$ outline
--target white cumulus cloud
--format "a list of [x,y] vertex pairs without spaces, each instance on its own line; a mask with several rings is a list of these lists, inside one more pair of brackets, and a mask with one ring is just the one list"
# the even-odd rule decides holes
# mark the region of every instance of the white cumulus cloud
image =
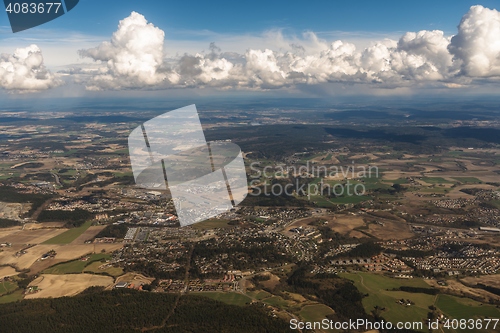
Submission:
[[113,35],[110,42],[106,41],[94,48],[79,51],[80,56],[89,57],[96,61],[101,61],[102,66],[97,74],[87,84],[88,90],[139,88],[160,84],[167,76],[161,71],[164,55],[163,47],[165,36],[164,32],[147,21],[143,15],[133,12],[130,16],[120,21],[117,31]]
[[472,7],[469,11],[462,19],[458,28],[458,34],[452,37],[449,49],[450,53],[454,56],[461,70],[461,74],[472,77],[485,77],[500,76],[500,12],[477,5]]
[[31,92],[45,90],[60,85],[62,82],[44,66],[42,53],[38,46],[34,44],[24,48],[17,48],[13,54],[0,54],[0,87],[10,91],[27,92]]

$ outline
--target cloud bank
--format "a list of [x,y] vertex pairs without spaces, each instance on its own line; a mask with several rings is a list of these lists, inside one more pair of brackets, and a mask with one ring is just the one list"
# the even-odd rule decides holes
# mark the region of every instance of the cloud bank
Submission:
[[41,50],[35,45],[31,45],[25,48],[19,48],[15,50],[14,54],[0,54],[0,87],[10,91],[29,92],[44,90],[58,86],[62,83],[56,76],[46,69],[43,63],[43,58]]
[[[276,34],[276,48],[252,48],[240,53],[220,50],[213,42],[207,52],[180,55],[165,44],[165,32],[147,21],[143,15],[135,12],[121,21],[110,39],[93,48],[79,50],[79,56],[95,61],[80,68],[70,68],[59,73],[67,75],[76,82],[84,84],[87,90],[125,90],[129,89],[158,90],[172,88],[203,88],[257,90],[279,89],[301,85],[318,85],[330,83],[357,84],[379,88],[448,87],[452,88],[500,82],[500,12],[479,5],[471,7],[459,23],[457,35],[447,36],[440,30],[429,31],[407,32],[397,40],[385,39],[359,49],[352,43],[340,40],[329,42],[321,39],[311,31],[298,38],[288,39],[279,33]],[[44,68],[40,50],[33,45],[26,49],[18,49],[13,56],[2,56],[0,66],[1,87],[8,89],[25,89],[38,90],[51,88],[59,83],[58,79]]]
[[386,40],[378,42],[360,51],[352,44],[338,40],[329,44],[319,40],[314,33],[308,33],[305,38],[321,44],[321,51],[311,51],[295,43],[288,50],[250,49],[243,54],[223,52],[213,44],[209,53],[186,54],[177,58],[165,59],[162,53],[164,33],[150,23],[141,15],[134,12],[120,23],[110,42],[106,42],[94,49],[84,50],[79,53],[105,64],[87,83],[87,89],[98,90],[128,88],[143,88],[162,89],[170,87],[213,87],[225,89],[276,89],[301,84],[311,85],[332,82],[366,84],[389,88],[428,85],[438,85],[452,87],[468,84],[479,78],[500,78],[500,12],[480,6],[473,6],[460,22],[457,35],[448,37],[440,30],[408,32],[398,40]]

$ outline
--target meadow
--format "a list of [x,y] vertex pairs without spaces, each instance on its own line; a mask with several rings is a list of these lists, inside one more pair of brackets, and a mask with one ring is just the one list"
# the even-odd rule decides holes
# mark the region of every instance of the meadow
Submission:
[[0,296],[11,292],[17,289],[18,287],[16,283],[8,281],[2,281],[0,284]]
[[42,243],[43,244],[68,244],[72,242],[88,229],[92,224],[92,221],[88,221],[79,226],[80,227],[70,229]]
[[[370,313],[377,307],[382,309],[381,316],[392,323],[409,321],[420,322],[425,320],[429,311],[429,307],[435,303],[436,296],[420,293],[412,293],[394,290],[402,286],[406,286],[422,288],[430,288],[422,279],[396,279],[377,274],[363,273],[345,273],[340,275],[351,280],[352,280],[357,288],[363,293],[368,295],[362,301],[364,307],[366,312]],[[408,306],[397,302],[402,299],[409,300],[415,304]]]
[[333,314],[334,312],[331,308],[323,304],[315,304],[311,305],[307,305],[303,307],[299,313],[300,317],[305,321],[311,322],[320,321],[324,319],[329,315]]
[[[461,298],[443,294],[431,295],[424,293],[412,293],[394,290],[402,286],[406,286],[429,289],[429,285],[422,279],[396,279],[377,274],[365,273],[344,273],[340,275],[353,281],[355,285],[362,293],[368,294],[362,301],[365,310],[369,313],[377,307],[383,309],[380,314],[385,319],[394,323],[398,322],[417,321],[421,321],[425,319],[430,310],[428,306],[435,306],[438,312],[441,312],[449,318],[460,319],[495,318],[500,318],[500,310],[494,306],[485,304],[466,298]],[[400,299],[409,300],[414,304],[408,306],[397,303]],[[473,330],[463,330],[451,331],[443,330],[447,332],[464,333],[477,332]]]
[[108,254],[99,253],[101,254],[94,254],[90,255],[88,260],[84,261],[80,259],[74,260],[56,265],[49,268],[43,271],[44,274],[69,274],[82,273],[84,270],[87,271],[86,267],[92,265],[90,264],[97,262],[100,264],[100,260],[108,260],[112,257]]

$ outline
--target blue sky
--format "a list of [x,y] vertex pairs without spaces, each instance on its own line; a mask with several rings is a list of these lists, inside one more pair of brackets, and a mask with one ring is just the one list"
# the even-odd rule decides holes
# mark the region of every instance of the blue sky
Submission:
[[6,13],[0,14],[0,60],[0,94],[41,91],[43,95],[79,95],[118,92],[141,95],[141,91],[154,91],[188,95],[192,92],[201,95],[232,91],[281,95],[325,95],[334,94],[405,95],[418,93],[459,94],[474,92],[489,93],[497,91],[500,80],[500,17],[498,1],[396,1],[312,1],[306,2],[257,0],[252,2],[216,1],[205,2],[136,0],[80,0],[78,6],[64,16],[38,27],[14,34],[10,31]]
[[[374,1],[359,0],[355,1],[285,1],[280,0],[270,1],[257,0],[249,2],[227,1],[198,1],[124,0],[117,1],[95,0],[81,0],[75,10],[62,17],[36,29],[46,29],[74,31],[94,35],[109,35],[116,29],[116,23],[134,11],[141,13],[161,29],[182,35],[182,31],[197,31],[208,30],[219,33],[245,33],[258,32],[274,28],[283,28],[295,31],[310,30],[318,32],[338,31],[371,32],[392,32],[437,29],[450,33],[454,33],[460,17],[473,5],[478,4],[492,8],[498,7],[498,1],[437,0],[405,1],[398,0]],[[1,16],[1,26],[6,25],[7,16],[4,12]],[[33,30],[19,33],[19,37],[32,34]]]

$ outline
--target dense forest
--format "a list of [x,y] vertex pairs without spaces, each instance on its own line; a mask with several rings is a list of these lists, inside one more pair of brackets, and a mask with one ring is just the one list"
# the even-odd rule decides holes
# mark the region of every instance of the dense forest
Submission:
[[[240,146],[242,150],[252,152],[249,157],[255,159],[261,159],[265,158],[279,160],[300,151],[324,151],[332,148],[331,141],[336,140],[342,147],[346,146],[353,152],[369,152],[375,147],[386,147],[390,150],[419,154],[436,154],[451,146],[481,147],[485,148],[500,143],[500,130],[493,128],[482,128],[464,127],[450,128],[407,126],[386,126],[382,129],[362,126],[286,125],[256,126],[247,127],[207,129],[205,133],[207,140],[231,139]],[[427,112],[425,117],[432,116],[433,112]],[[339,116],[336,112],[335,117]]]
[[272,333],[291,332],[287,322],[273,317],[261,307],[253,305],[243,306],[229,305],[203,297],[187,295],[179,297],[173,294],[152,293],[129,290],[121,290],[103,291],[99,288],[91,288],[77,296],[52,299],[41,299],[27,300],[10,304],[0,304],[0,320],[2,333],[16,332],[85,333],[91,332],[116,333],[148,332],[161,333],[193,333],[197,332],[204,333],[240,333],[267,332]]
[[128,227],[127,226],[122,224],[116,225],[112,224],[114,225],[109,225],[107,226],[96,235],[95,238],[108,237],[120,238],[124,238],[128,229]]
[[61,221],[66,222],[66,227],[77,227],[83,224],[87,220],[91,219],[93,216],[93,214],[85,210],[78,208],[72,211],[56,210],[46,210],[42,211],[38,217],[38,222],[57,221]]
[[369,258],[379,254],[382,252],[382,248],[380,245],[373,242],[365,242],[367,243],[363,243],[349,251],[345,253],[342,253],[336,256],[337,257],[361,258]]
[[20,222],[13,220],[8,219],[0,218],[0,228],[7,228],[21,225]]
[[355,318],[370,318],[365,312],[362,303],[363,296],[352,283],[351,281],[337,277],[336,275],[312,275],[308,272],[312,269],[307,266],[303,266],[294,271],[288,278],[287,283],[287,288],[291,291],[302,295],[309,298],[312,296],[318,299],[323,303],[332,308],[335,312],[335,319],[343,321]]

